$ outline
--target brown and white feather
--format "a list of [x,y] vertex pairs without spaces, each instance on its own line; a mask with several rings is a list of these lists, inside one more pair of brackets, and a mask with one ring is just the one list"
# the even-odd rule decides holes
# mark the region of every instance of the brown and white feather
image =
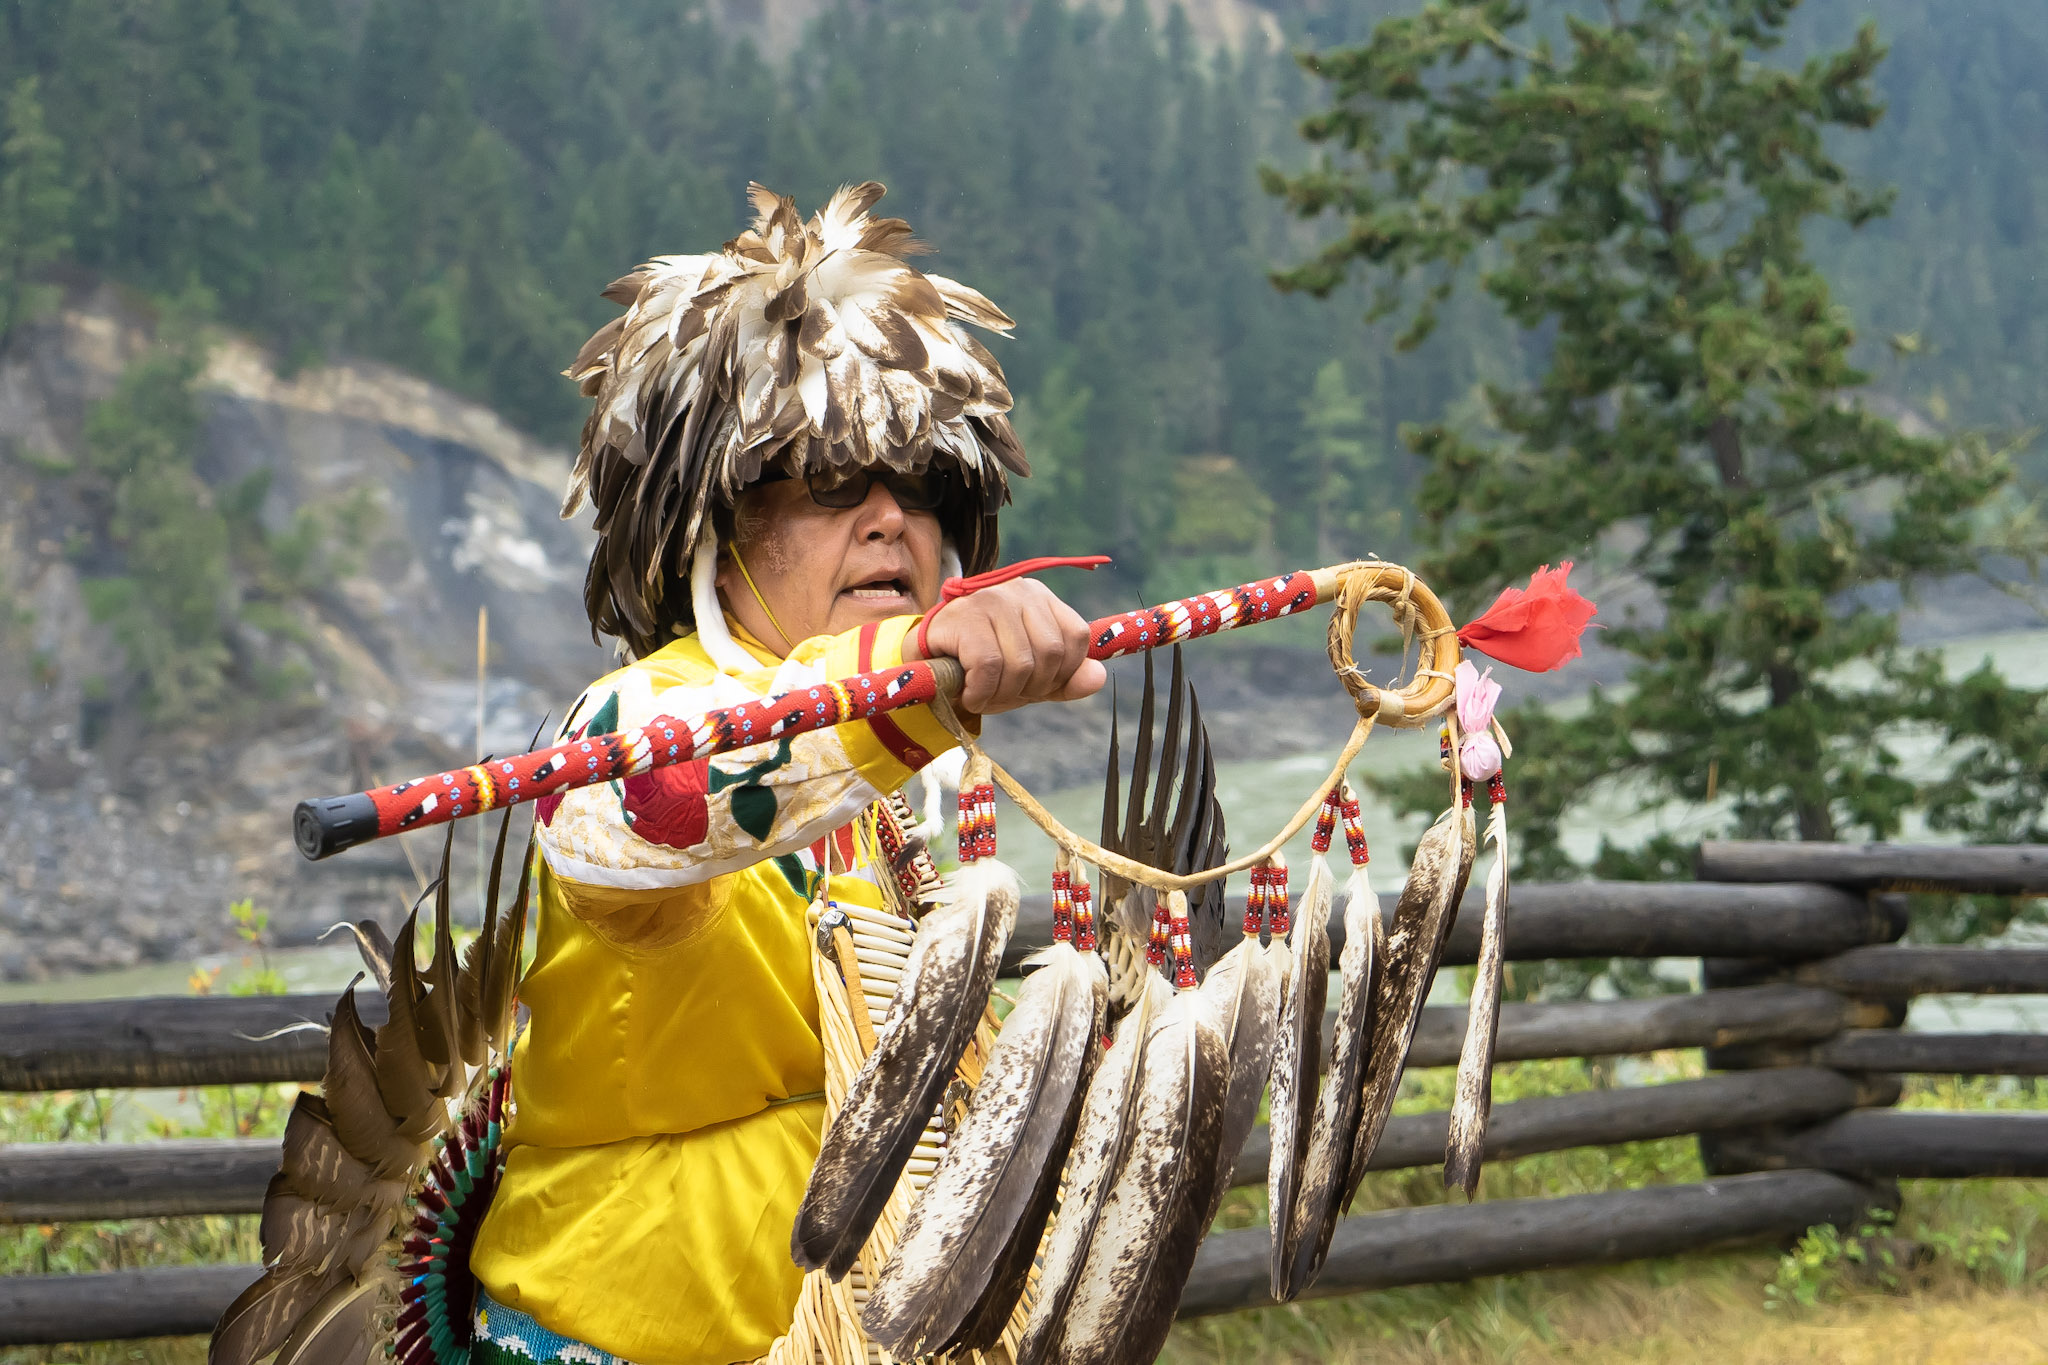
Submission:
[[923,919],[875,1049],[864,1061],[826,1132],[792,1230],[792,1257],[805,1270],[822,1269],[837,1280],[853,1266],[980,1020],[1015,919],[1020,894],[1015,874],[997,862],[971,863],[951,879],[947,899]]
[[1271,1071],[1268,1184],[1270,1243],[1270,1292],[1283,1302],[1304,1229],[1298,1196],[1312,1133],[1321,1060],[1321,1034],[1331,956],[1327,925],[1332,893],[1327,863],[1319,856],[1312,861],[1310,877],[1294,916],[1284,961],[1288,971]]

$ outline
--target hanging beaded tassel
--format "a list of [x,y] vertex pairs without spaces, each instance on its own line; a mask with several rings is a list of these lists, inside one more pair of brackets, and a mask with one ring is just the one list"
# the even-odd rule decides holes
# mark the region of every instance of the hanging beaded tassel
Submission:
[[1292,927],[1288,881],[1288,867],[1284,855],[1277,851],[1267,861],[1266,908],[1269,932],[1275,938],[1284,938],[1291,934]]
[[1155,969],[1163,969],[1168,960],[1171,937],[1171,915],[1164,901],[1156,901],[1147,949],[1147,963]]
[[992,782],[984,780],[975,787],[977,818],[975,850],[978,859],[993,858],[996,854],[996,825],[995,788]]
[[995,857],[995,784],[991,782],[962,782],[961,788],[961,866],[966,867],[987,857]]
[[1198,984],[1193,959],[1191,930],[1185,893],[1174,891],[1169,894],[1160,912],[1167,919],[1170,948],[1174,969],[1173,977],[1176,988],[1183,990],[1192,989]]
[[1245,907],[1242,931],[1246,937],[1259,937],[1265,929],[1264,920],[1268,897],[1267,888],[1269,877],[1267,868],[1261,863],[1250,870],[1250,885],[1245,896]]
[[1342,785],[1341,815],[1350,858],[1355,868],[1365,868],[1369,862],[1369,850],[1363,829],[1361,805],[1348,783]]
[[1084,868],[1076,861],[1069,869],[1070,900],[1073,923],[1073,942],[1078,951],[1091,954],[1097,950],[1096,926],[1092,910],[1092,886]]
[[1312,850],[1318,854],[1327,854],[1332,845],[1340,811],[1341,800],[1338,788],[1332,788],[1325,795],[1317,816],[1311,842]]
[[1056,858],[1052,881],[1052,936],[1054,942],[1071,942],[1073,938],[1073,914],[1070,873],[1063,850]]

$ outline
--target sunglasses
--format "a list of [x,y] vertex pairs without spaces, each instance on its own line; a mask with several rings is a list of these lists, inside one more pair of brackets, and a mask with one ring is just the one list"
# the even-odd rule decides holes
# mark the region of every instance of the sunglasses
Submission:
[[[837,511],[861,507],[878,481],[904,511],[937,511],[950,498],[954,484],[949,474],[931,469],[911,475],[887,468],[858,467],[835,470],[813,470],[803,476],[814,504]],[[796,477],[787,471],[769,471],[760,476],[759,483],[780,482]]]

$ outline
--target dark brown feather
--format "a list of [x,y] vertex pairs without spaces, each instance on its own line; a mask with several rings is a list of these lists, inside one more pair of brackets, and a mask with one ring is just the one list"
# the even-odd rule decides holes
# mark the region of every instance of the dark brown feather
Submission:
[[1054,1210],[1058,1205],[1066,1153],[1071,1150],[1086,1096],[1086,1081],[1091,1078],[1102,1048],[1091,1040],[1083,1084],[1074,1088],[1067,1115],[1052,1147],[1063,1159],[1045,1162],[1035,1191],[1023,1217],[1019,1219],[986,1290],[963,1328],[943,1349],[990,1351],[1007,1330],[1027,1285]]
[[509,1044],[515,1021],[517,988],[520,976],[538,824],[530,824],[517,890],[503,926],[495,933],[492,956],[483,964],[484,1021],[490,1045],[495,1052],[502,1054]]
[[370,1032],[361,1022],[355,1003],[353,981],[338,1001],[330,1028],[325,1093],[335,1132],[346,1151],[381,1179],[406,1179],[421,1151],[418,1143],[407,1141],[399,1132],[399,1124],[387,1110],[378,1089]]
[[1342,1202],[1349,1204],[1387,1122],[1423,1004],[1441,958],[1442,948],[1473,865],[1474,848],[1469,811],[1454,811],[1429,829],[1419,842],[1407,882],[1402,889],[1378,974],[1375,1029],[1365,1068],[1360,1124]]
[[438,1128],[444,1115],[437,1095],[447,1079],[447,1066],[426,1060],[418,1041],[422,992],[415,964],[416,912],[404,922],[394,951],[392,984],[387,992],[388,1021],[375,1035],[374,1062],[377,1091],[386,1112],[398,1122],[400,1132],[408,1142],[425,1143]]
[[[1216,791],[1213,751],[1200,719],[1199,702],[1185,676],[1183,658],[1177,645],[1172,652],[1167,715],[1154,777],[1155,686],[1152,656],[1147,652],[1129,788],[1120,828],[1111,823],[1119,789],[1114,777],[1117,738],[1113,719],[1110,780],[1106,784],[1103,846],[1149,866],[1182,874],[1213,867],[1228,859],[1225,822]],[[1198,970],[1204,970],[1228,949],[1222,934],[1225,905],[1225,885],[1217,880],[1187,892]],[[1104,873],[1104,898],[1121,930],[1142,939],[1148,934],[1156,899],[1151,891]]]
[[379,1337],[387,1298],[393,1297],[390,1288],[372,1279],[361,1283],[349,1279],[334,1287],[303,1316],[279,1352],[273,1365],[362,1365],[381,1353]]
[[1054,1221],[1039,1286],[1016,1357],[1016,1365],[1041,1365],[1056,1350],[1109,1193],[1125,1160],[1136,1130],[1145,1038],[1171,992],[1157,972],[1147,972],[1131,1008],[1115,1026],[1115,1040],[1094,1071],[1070,1150],[1065,1186]]
[[1235,1162],[1256,1121],[1258,1107],[1267,1087],[1280,1021],[1280,1003],[1284,986],[1278,959],[1254,936],[1241,936],[1238,946],[1218,960],[1198,989],[1226,1044],[1230,1070],[1219,1142],[1217,1177],[1209,1202],[1208,1223],[1213,1221],[1230,1186]]

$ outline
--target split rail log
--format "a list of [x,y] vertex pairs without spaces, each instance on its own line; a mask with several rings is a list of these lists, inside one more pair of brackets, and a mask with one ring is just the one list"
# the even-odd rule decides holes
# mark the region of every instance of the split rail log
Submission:
[[[326,1019],[335,1002],[324,993],[271,997],[166,997],[111,1001],[0,1005],[0,1092],[170,1087],[319,1080],[324,1072],[327,1040],[320,1030],[277,1031]],[[1817,1040],[1858,1019],[1836,994],[1810,987],[1780,983],[1728,991],[1627,1001],[1540,1005],[1509,1004],[1503,1008],[1500,1056],[1508,1060],[1640,1052],[1667,1048]],[[1426,1008],[1410,1061],[1417,1066],[1454,1065],[1463,1036],[1465,1013],[1458,1007]],[[385,1003],[374,991],[357,991],[357,1000],[367,1023],[383,1023]]]
[[1883,946],[1849,949],[1825,960],[1804,964],[1793,971],[1792,980],[1866,999],[1896,999],[1929,994],[2048,994],[2048,949]]
[[[267,1184],[277,1167],[278,1146],[268,1138],[117,1143],[49,1143],[0,1148],[0,1223],[24,1224],[206,1214],[258,1213]],[[1862,1086],[1835,1070],[1794,1068],[1512,1102],[1493,1109],[1485,1155],[1500,1160],[1581,1146],[1610,1145],[1737,1126],[1808,1123],[1891,1097],[1888,1087]],[[1370,1164],[1379,1170],[1435,1165],[1442,1159],[1448,1127],[1448,1113],[1394,1116]],[[1234,1185],[1262,1183],[1268,1157],[1267,1130],[1255,1129],[1236,1165]]]
[[1790,1168],[1821,1169],[1869,1179],[1925,1178],[2048,1177],[2048,1112],[1945,1112],[1874,1109],[1848,1112],[1804,1130],[1784,1135],[1744,1134],[1717,1137],[1713,1144],[1715,1162],[1720,1169],[1779,1170]]
[[[1818,1041],[1863,1020],[1870,1007],[1858,1007],[1830,991],[1794,985],[1776,984],[1679,995],[1594,1002],[1540,1003],[1511,1002],[1501,1005],[1495,1055],[1497,1061],[1521,1061],[1568,1057],[1625,1055],[1684,1048]],[[1465,1035],[1468,1010],[1461,1006],[1425,1006],[1406,1064],[1418,1068],[1456,1065]],[[1325,1040],[1330,1036],[1332,1019],[1325,1015]]]
[[[1696,1184],[1587,1195],[1407,1209],[1352,1217],[1339,1223],[1328,1263],[1310,1295],[1321,1296],[1567,1266],[1594,1265],[1800,1234],[1816,1223],[1851,1224],[1883,1197],[1867,1186],[1824,1171],[1755,1173]],[[0,1277],[0,1347],[204,1333],[259,1270],[247,1264],[72,1275]],[[1183,1319],[1267,1303],[1267,1232],[1262,1228],[1213,1234],[1203,1243],[1179,1310]]]
[[260,1275],[262,1267],[250,1264],[217,1264],[64,1275],[0,1276],[0,1347],[42,1345],[208,1334],[233,1300]]
[[[1698,1183],[1596,1194],[1424,1207],[1359,1215],[1338,1223],[1326,1266],[1305,1297],[1321,1297],[1411,1285],[1456,1282],[1496,1275],[1669,1256],[1759,1240],[1796,1237],[1820,1222],[1851,1226],[1886,1197],[1868,1185],[1824,1171],[1806,1170],[1741,1175]],[[1216,1233],[1203,1242],[1179,1310],[1183,1319],[1269,1305],[1269,1233],[1263,1227]]]
[[[1823,957],[1852,948],[1897,940],[1907,927],[1903,900],[1889,897],[1872,898],[1821,885],[1730,885],[1586,881],[1515,886],[1506,923],[1505,954],[1513,961],[1616,957],[1686,957],[1763,958],[1789,962]],[[1042,896],[1027,896],[1005,958],[1005,972],[1051,942],[1050,900]],[[1445,965],[1476,963],[1484,905],[1484,887],[1469,889],[1445,946]],[[1337,896],[1329,924],[1333,962],[1343,947],[1342,895]],[[1397,896],[1383,889],[1382,913],[1390,918]]]
[[1973,892],[2012,895],[2048,893],[2048,845],[1970,846],[1753,841],[1703,841],[1696,856],[1695,873],[1701,882],[1741,883],[1814,882],[1864,890]]
[[165,1140],[130,1143],[73,1142],[0,1145],[0,1224],[33,1224],[151,1217],[259,1213],[268,1184],[280,1165],[280,1145],[274,1138]]
[[1851,1029],[1812,1045],[1767,1044],[1716,1050],[1713,1064],[1724,1070],[1740,1070],[1763,1067],[1820,1066],[1846,1072],[1895,1074],[2048,1076],[2048,1033],[1921,1033],[1879,1028]]
[[[328,1047],[324,1032],[304,1025],[325,1023],[335,1005],[335,994],[314,993],[278,996],[141,997],[128,999],[0,1005],[0,1091],[25,1092],[76,1089],[153,1088],[320,1080]],[[356,991],[364,1022],[380,1026],[386,1018],[385,1001],[375,990]]]
[[[1485,1134],[1484,1159],[1498,1161],[1575,1148],[1695,1135],[1703,1131],[1768,1124],[1810,1124],[1862,1105],[1891,1102],[1896,1087],[1882,1083],[1862,1084],[1835,1071],[1810,1067],[1771,1070],[1636,1087],[1534,1098],[1494,1106]],[[1449,1124],[1447,1111],[1391,1117],[1367,1167],[1371,1171],[1437,1166],[1444,1160]],[[1270,1131],[1262,1125],[1252,1132],[1233,1172],[1232,1186],[1260,1185],[1266,1180],[1270,1150]]]

